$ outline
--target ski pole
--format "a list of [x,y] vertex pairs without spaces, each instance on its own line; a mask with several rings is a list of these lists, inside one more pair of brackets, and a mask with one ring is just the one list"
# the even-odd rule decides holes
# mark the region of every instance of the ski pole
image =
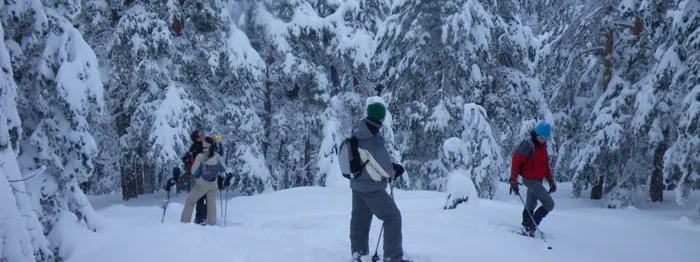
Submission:
[[167,199],[163,206],[163,215],[162,213],[161,223],[165,222],[164,221],[165,214],[166,212],[170,197],[169,195],[170,191],[168,189],[167,191]]
[[224,216],[224,226],[226,226],[227,217],[228,211],[227,213],[228,201],[228,197],[229,187],[226,188],[225,198],[226,202],[225,200],[225,207],[224,211],[225,209]]
[[[376,262],[379,261],[378,251],[378,247],[380,240],[381,239],[384,227],[384,224],[382,224],[382,227],[381,227],[379,236],[376,244],[374,256],[373,254],[372,258],[372,262]],[[389,180],[390,188],[390,195],[393,200],[393,184],[391,179]]]
[[[535,222],[534,218],[531,212],[527,208],[525,204],[525,202],[520,194],[516,194],[518,195],[520,199],[522,204],[523,204],[524,208],[528,214],[530,218],[532,223],[535,227],[537,231],[538,232],[539,232],[542,238],[542,239],[545,243],[545,244],[547,243],[545,237],[543,233],[539,228],[539,227]],[[546,246],[548,247],[546,248],[551,250],[553,248],[550,246]]]
[[169,204],[170,197],[169,194],[172,187],[175,183],[173,179],[171,178],[166,181],[166,185],[165,188],[167,193],[167,197],[165,202],[163,204],[162,209],[163,207],[163,212],[161,220],[161,223],[163,223],[168,204]]
[[219,192],[219,196],[220,202],[219,200],[220,206],[220,212],[223,218],[224,213],[223,206],[223,194],[220,189]]

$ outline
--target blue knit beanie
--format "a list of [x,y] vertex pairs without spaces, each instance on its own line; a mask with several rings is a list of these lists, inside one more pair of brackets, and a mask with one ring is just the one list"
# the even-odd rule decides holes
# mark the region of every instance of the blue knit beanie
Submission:
[[541,136],[547,138],[545,139],[550,139],[551,137],[551,125],[545,121],[540,121],[535,128],[535,133],[537,136]]

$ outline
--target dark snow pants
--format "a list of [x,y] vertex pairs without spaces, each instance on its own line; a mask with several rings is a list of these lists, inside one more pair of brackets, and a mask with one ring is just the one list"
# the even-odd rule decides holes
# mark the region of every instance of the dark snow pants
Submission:
[[195,211],[195,223],[197,224],[201,224],[206,222],[207,220],[207,209],[206,196],[207,195],[203,196],[197,201]]
[[[525,210],[523,210],[523,226],[527,227],[532,226],[532,220],[533,218],[536,225],[539,225],[541,221],[547,214],[553,210],[554,206],[554,201],[543,184],[543,180],[535,180],[523,179],[523,183],[527,188],[527,194],[525,204]],[[543,204],[536,211],[535,209],[538,200]],[[530,219],[530,214],[534,217]]]
[[352,212],[350,229],[351,251],[354,256],[361,256],[369,254],[369,234],[373,213],[379,219],[383,221],[383,235],[384,239],[383,243],[384,257],[385,261],[398,261],[403,257],[401,223],[401,215],[399,210],[394,201],[385,190],[366,193],[352,190]]

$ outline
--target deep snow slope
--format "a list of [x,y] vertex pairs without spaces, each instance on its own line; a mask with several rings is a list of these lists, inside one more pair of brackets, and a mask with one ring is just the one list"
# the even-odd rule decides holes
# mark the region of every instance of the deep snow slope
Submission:
[[[614,210],[601,208],[599,202],[568,197],[571,185],[563,184],[555,195],[556,209],[543,221],[542,228],[547,237],[545,241],[523,237],[510,232],[519,226],[521,204],[517,196],[507,194],[503,184],[496,200],[483,200],[460,205],[456,210],[442,210],[446,195],[438,192],[394,190],[395,198],[402,213],[405,256],[418,261],[449,262],[474,261],[529,261],[538,262],[557,261],[661,261],[688,262],[700,260],[700,231],[699,216],[690,208],[698,203],[697,193],[687,207],[678,207],[671,203],[649,204],[643,207]],[[227,219],[225,227],[219,210],[219,226],[212,227],[178,223],[185,195],[181,194],[172,198],[166,214],[165,223],[160,222],[162,211],[159,206],[164,195],[142,196],[138,199],[120,203],[119,196],[99,196],[91,199],[99,213],[107,219],[107,230],[96,234],[77,230],[72,247],[61,251],[68,256],[68,262],[110,261],[119,262],[184,261],[249,262],[306,261],[349,261],[350,190],[346,188],[324,188],[315,187],[293,189],[246,197],[235,197],[229,194]],[[372,254],[382,222],[374,218],[370,237],[370,248]],[[370,261],[369,255],[363,261]]]

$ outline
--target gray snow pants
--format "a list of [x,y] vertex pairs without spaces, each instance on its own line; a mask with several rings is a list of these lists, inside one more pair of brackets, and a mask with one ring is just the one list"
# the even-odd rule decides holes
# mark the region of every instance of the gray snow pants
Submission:
[[373,213],[378,219],[382,220],[384,229],[383,234],[384,239],[383,243],[384,257],[385,261],[399,261],[403,258],[401,223],[401,215],[399,210],[394,201],[385,190],[365,193],[352,190],[352,212],[350,229],[351,251],[354,256],[361,256],[369,254],[368,239]]
[[523,183],[527,188],[527,194],[525,203],[525,207],[527,210],[534,211],[538,200],[542,203],[542,207],[551,212],[554,207],[554,201],[543,184],[543,180],[535,180],[523,179]]
[[[524,179],[523,182],[528,189],[524,209],[522,214],[523,218],[522,224],[525,229],[529,231],[534,230],[536,225],[537,227],[542,220],[554,207],[554,202],[552,198],[544,187],[542,180],[532,180]],[[535,210],[538,200],[542,202],[542,206]]]

